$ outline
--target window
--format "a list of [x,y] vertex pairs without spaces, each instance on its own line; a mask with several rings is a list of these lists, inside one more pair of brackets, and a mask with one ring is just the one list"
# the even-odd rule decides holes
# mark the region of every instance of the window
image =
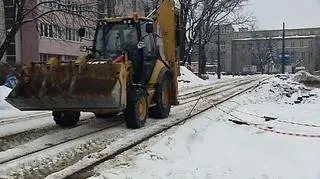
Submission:
[[155,42],[154,39],[153,34],[148,34],[146,31],[146,24],[149,22],[145,21],[141,21],[140,23],[141,31],[141,35],[146,46],[143,50],[145,56],[156,56]]
[[75,41],[76,40],[75,33],[76,35],[75,29],[72,29],[72,41]]
[[13,6],[14,5],[14,1],[12,0],[4,0],[4,5],[7,6]]
[[304,41],[302,39],[300,42],[300,47],[303,47],[304,45]]
[[49,29],[48,36],[52,38],[53,38],[53,33],[54,35],[53,29],[53,25],[48,25],[48,31]]
[[311,39],[309,42],[309,48],[312,48],[313,46],[313,41]]
[[13,43],[9,44],[9,45],[6,52],[7,52],[7,55],[15,55],[15,45],[16,44]]
[[14,19],[10,18],[12,19],[7,18],[6,17],[5,22],[6,29],[10,29],[14,23]]
[[10,18],[11,16],[11,18],[15,17],[15,12],[14,7],[6,7],[5,10],[5,17]]
[[46,62],[48,59],[48,55],[46,54],[40,54],[40,61],[42,62]]
[[221,41],[220,44],[221,48],[224,49],[226,44],[225,41]]
[[43,36],[48,37],[48,25],[47,24],[43,24],[44,29],[43,30]]
[[291,47],[295,47],[295,41],[291,41]]
[[301,53],[301,57],[304,61],[306,53],[304,52]]
[[16,62],[16,56],[11,56],[7,55],[7,60],[6,58],[7,63],[11,64],[15,64]]
[[227,52],[221,52],[221,56],[220,57],[221,59],[225,59],[226,53]]

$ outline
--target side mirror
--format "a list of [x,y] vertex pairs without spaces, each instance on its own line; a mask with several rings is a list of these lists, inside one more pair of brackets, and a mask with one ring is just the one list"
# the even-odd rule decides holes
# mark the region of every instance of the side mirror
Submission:
[[78,31],[78,35],[81,37],[84,37],[86,32],[85,30],[86,29],[82,27],[82,29],[81,27]]
[[147,46],[145,44],[143,41],[140,41],[140,43],[139,41],[137,45],[138,49],[141,49]]
[[147,23],[146,26],[146,31],[149,35],[149,33],[153,33],[153,29],[154,31],[153,27],[153,23]]

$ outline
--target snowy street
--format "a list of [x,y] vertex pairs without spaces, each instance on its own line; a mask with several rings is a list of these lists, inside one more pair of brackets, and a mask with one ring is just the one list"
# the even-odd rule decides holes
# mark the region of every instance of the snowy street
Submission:
[[[95,179],[104,178],[221,178],[233,179],[237,178],[274,179],[299,179],[303,178],[314,179],[320,179],[320,168],[317,164],[319,157],[320,122],[318,122],[320,98],[320,89],[303,85],[298,82],[317,81],[318,77],[302,73],[295,75],[279,75],[231,76],[225,76],[221,79],[202,80],[183,67],[179,79],[179,95],[180,105],[173,107],[169,118],[164,120],[147,119],[146,127],[139,130],[125,129],[122,116],[112,119],[95,119],[91,113],[84,113],[78,126],[70,129],[63,129],[56,127],[49,114],[32,114],[18,111],[1,100],[1,112],[6,112],[6,116],[0,119],[0,169],[1,177],[36,178],[62,178],[79,170],[78,177]],[[223,99],[248,88],[250,90],[218,105],[213,108],[156,135],[133,147],[129,147],[138,141],[166,128],[188,117],[188,113],[195,114]],[[103,159],[108,157],[106,161],[97,165],[91,170],[80,171],[81,168]],[[124,152],[109,159],[110,154],[128,146]],[[1,94],[7,95],[8,89],[4,89]],[[258,80],[266,77],[269,79],[262,82]]]
[[[274,77],[251,92],[238,97],[194,118],[194,119],[157,136],[142,144],[94,168],[92,179],[105,178],[220,178],[232,179],[236,178],[275,179],[299,179],[303,178],[314,179],[320,179],[320,166],[317,164],[320,158],[319,152],[320,148],[320,124],[319,119],[320,89],[312,89],[310,98],[304,98],[300,104],[293,103],[297,97],[295,92],[290,98],[285,95],[288,89],[294,90],[303,87],[290,79],[284,80]],[[238,121],[242,120],[254,125],[239,125],[229,121],[229,119]],[[311,135],[303,137],[288,135],[289,133]],[[261,129],[271,129],[285,134],[279,134]],[[278,119],[266,122],[264,116]],[[284,121],[294,123],[294,124],[283,123]],[[315,126],[306,126],[311,124]]]

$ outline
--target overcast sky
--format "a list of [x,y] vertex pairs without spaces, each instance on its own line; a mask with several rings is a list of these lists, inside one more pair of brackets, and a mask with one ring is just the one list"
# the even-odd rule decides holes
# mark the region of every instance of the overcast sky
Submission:
[[313,27],[320,27],[320,0],[249,0],[248,6],[246,11],[252,12],[257,18],[258,22],[258,26],[260,30],[265,29],[282,29],[282,23],[286,21],[286,28]]

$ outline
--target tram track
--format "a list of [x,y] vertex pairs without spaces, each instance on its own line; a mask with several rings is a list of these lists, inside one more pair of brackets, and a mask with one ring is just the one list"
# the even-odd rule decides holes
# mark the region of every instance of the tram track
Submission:
[[[70,166],[76,163],[84,157],[88,157],[90,154],[112,148],[113,143],[132,138],[137,138],[145,132],[166,130],[177,124],[213,107],[208,104],[197,108],[194,114],[187,116],[184,114],[187,109],[191,110],[198,100],[196,97],[194,99],[173,107],[169,119],[161,120],[148,119],[145,128],[137,130],[126,129],[123,120],[123,116],[118,116],[118,121],[113,121],[105,122],[104,126],[100,123],[90,125],[90,124],[81,125],[76,128],[58,132],[43,136],[35,140],[2,152],[0,152],[0,168],[4,168],[0,172],[5,173],[10,176],[26,177],[31,176],[35,178],[42,178],[49,175],[49,179],[51,173],[58,172],[57,175],[59,175],[59,171],[67,170],[66,166]],[[204,90],[207,92],[198,93],[197,96],[211,97],[214,101],[221,102],[227,98],[240,94],[256,86],[261,79],[262,78],[252,78],[243,81],[239,84],[229,83],[230,87],[220,91]],[[35,157],[38,161],[40,155],[43,159],[41,161],[35,162]],[[73,152],[66,152],[62,149],[68,149]],[[50,154],[50,155],[43,157],[43,153]],[[23,161],[23,167],[21,168],[21,161]],[[51,176],[57,177],[53,173]],[[100,145],[95,145],[91,145],[92,143]],[[30,168],[24,166],[33,166]],[[74,131],[82,131],[77,133]],[[65,163],[64,167],[61,163]],[[62,156],[60,159],[58,155]],[[17,172],[18,169],[21,173]],[[140,139],[138,141],[142,142]],[[132,142],[127,143],[131,144]]]

